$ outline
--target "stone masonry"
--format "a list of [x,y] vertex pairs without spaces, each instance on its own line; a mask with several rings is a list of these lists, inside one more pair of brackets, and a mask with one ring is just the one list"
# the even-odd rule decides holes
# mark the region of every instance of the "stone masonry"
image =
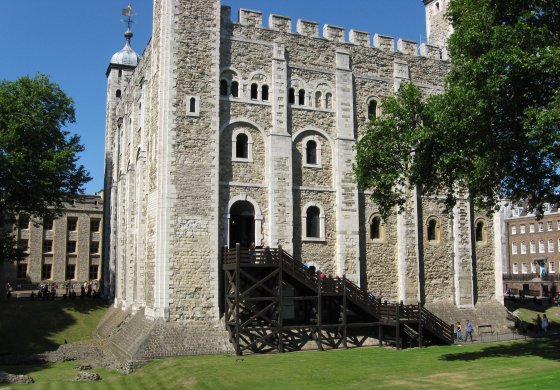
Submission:
[[[425,94],[442,93],[448,66],[445,41],[452,30],[443,15],[449,1],[425,0],[429,44],[394,39],[388,36],[324,25],[271,14],[265,27],[261,12],[241,9],[235,23],[230,8],[215,0],[154,0],[153,36],[137,65],[113,62],[108,67],[105,203],[105,290],[116,306],[105,323],[139,332],[143,341],[131,340],[116,348],[129,360],[184,354],[225,352],[222,316],[220,255],[222,247],[240,243],[283,247],[297,258],[333,275],[345,275],[385,300],[448,305],[470,310],[501,299],[495,262],[494,221],[476,211],[465,194],[452,214],[446,213],[436,199],[422,197],[419,191],[411,191],[404,211],[375,226],[379,209],[356,186],[352,169],[355,143],[366,130],[370,115],[380,115],[382,99],[392,95],[404,81],[417,84]],[[475,222],[482,222],[484,237],[475,234]],[[115,345],[123,344],[123,338],[115,337]],[[205,343],[195,342],[202,333]]]

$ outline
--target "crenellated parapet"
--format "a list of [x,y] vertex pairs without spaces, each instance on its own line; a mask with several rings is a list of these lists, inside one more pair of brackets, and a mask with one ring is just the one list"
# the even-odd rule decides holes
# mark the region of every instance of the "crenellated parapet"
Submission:
[[[372,39],[372,35],[368,32],[352,29],[347,34],[344,28],[338,26],[327,24],[321,27],[319,23],[302,19],[298,19],[295,24],[295,31],[293,31],[293,23],[291,17],[273,14],[269,15],[268,20],[268,26],[263,26],[263,13],[259,11],[244,9],[238,10],[238,24],[242,26],[247,27],[266,29],[288,34],[298,34],[302,36],[328,40],[334,42],[372,48],[380,50],[388,53],[399,53],[406,56],[418,56],[433,59],[442,59],[442,50],[441,48],[423,43],[419,46],[418,42],[404,39],[398,39],[395,48],[395,39],[389,36],[380,34],[374,34]],[[231,24],[235,23],[231,19],[231,8],[228,6],[222,6],[222,24]]]

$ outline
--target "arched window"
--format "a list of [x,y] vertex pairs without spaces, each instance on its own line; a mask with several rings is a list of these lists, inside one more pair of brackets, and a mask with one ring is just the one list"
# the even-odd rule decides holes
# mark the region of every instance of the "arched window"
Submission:
[[189,112],[191,113],[195,113],[196,111],[196,99],[195,97],[191,97],[190,99],[189,106]]
[[254,82],[251,86],[251,99],[253,100],[257,100],[258,98],[258,85],[255,83]]
[[239,96],[239,84],[237,81],[233,81],[231,84],[231,96],[235,98],[238,98]]
[[486,242],[487,240],[487,229],[485,224],[484,221],[480,220],[476,223],[475,238],[476,242]]
[[118,73],[118,77],[119,79],[122,78],[122,69],[119,69]]
[[319,91],[318,90],[315,94],[315,107],[318,108],[322,108],[322,93]]
[[298,104],[301,105],[305,105],[305,90],[301,89],[300,89],[298,93]]
[[235,156],[238,158],[247,159],[248,157],[248,138],[246,134],[242,133],[241,133],[237,135],[236,140],[236,152]]
[[327,93],[325,99],[325,105],[327,109],[331,110],[333,108],[332,105],[333,102],[332,95],[331,93]]
[[368,118],[371,119],[376,118],[377,116],[377,101],[373,99],[368,103]]
[[439,221],[435,218],[430,218],[427,223],[427,240],[430,242],[438,242],[440,238],[440,226]]
[[263,85],[262,88],[262,100],[264,101],[268,101],[269,99],[269,87],[267,85]]
[[317,156],[317,144],[316,142],[311,140],[306,143],[306,163],[312,165],[317,165],[318,161]]
[[116,91],[116,96],[117,98],[121,98],[121,96],[122,94],[120,89]]
[[290,88],[289,90],[288,97],[288,103],[291,104],[295,104],[295,92],[294,88]]
[[373,240],[382,240],[383,238],[383,228],[382,221],[380,216],[375,216],[371,219],[370,226],[370,239]]
[[220,95],[223,96],[228,96],[228,83],[226,80],[222,79],[221,81],[220,79]]
[[317,206],[312,206],[307,209],[306,214],[306,237],[311,238],[320,238],[320,231],[321,233],[320,224],[320,210]]

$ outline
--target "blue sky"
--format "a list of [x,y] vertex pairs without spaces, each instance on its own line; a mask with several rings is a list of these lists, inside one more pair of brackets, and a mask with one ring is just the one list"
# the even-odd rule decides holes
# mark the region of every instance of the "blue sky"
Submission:
[[[77,121],[69,127],[70,132],[79,134],[86,149],[80,157],[80,161],[94,178],[85,188],[87,194],[102,190],[106,87],[105,72],[112,54],[124,46],[123,34],[126,28],[121,21],[121,9],[128,5],[128,1],[122,0],[0,0],[0,79],[14,80],[24,75],[46,74],[74,99]],[[237,21],[237,9],[244,8],[262,11],[265,26],[269,15],[273,13],[292,17],[294,26],[297,19],[313,20],[321,24],[329,24],[366,31],[425,42],[425,18],[423,2],[419,0],[298,0],[226,0],[221,3],[232,7],[232,18]],[[136,0],[131,2],[137,14],[134,26],[133,48],[141,54],[151,34],[152,0]]]

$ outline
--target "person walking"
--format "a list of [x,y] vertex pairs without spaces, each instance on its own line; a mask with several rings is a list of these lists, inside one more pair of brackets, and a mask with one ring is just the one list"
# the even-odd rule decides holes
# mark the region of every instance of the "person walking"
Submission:
[[545,335],[547,334],[548,330],[549,323],[546,314],[543,314],[543,316],[541,322],[541,327]]
[[467,319],[466,326],[466,332],[464,341],[466,342],[470,335],[470,339],[472,343],[473,341],[473,336],[472,338],[473,328],[472,324],[469,319],[468,321]]
[[461,341],[462,337],[462,327],[460,322],[457,322],[456,329],[456,340],[458,344]]

